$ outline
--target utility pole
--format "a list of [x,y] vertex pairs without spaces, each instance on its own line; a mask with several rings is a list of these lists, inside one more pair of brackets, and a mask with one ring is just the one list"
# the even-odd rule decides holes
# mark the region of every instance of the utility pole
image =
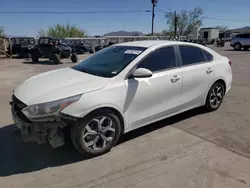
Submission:
[[154,33],[154,22],[155,12],[155,8],[157,1],[158,0],[151,0],[152,4],[152,24],[151,33],[152,37]]
[[177,27],[178,19],[176,11],[174,11],[174,40],[176,38],[177,34]]

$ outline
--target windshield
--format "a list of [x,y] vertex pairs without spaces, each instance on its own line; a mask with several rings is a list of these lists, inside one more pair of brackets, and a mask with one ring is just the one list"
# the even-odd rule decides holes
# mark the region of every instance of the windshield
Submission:
[[85,60],[84,60],[78,64],[72,67],[75,70],[95,75],[103,77],[112,77],[118,74],[119,73],[140,54],[147,48],[131,46],[111,46],[102,50],[91,56]]
[[30,38],[25,38],[21,39],[21,44],[25,45],[26,44],[34,44],[34,39]]

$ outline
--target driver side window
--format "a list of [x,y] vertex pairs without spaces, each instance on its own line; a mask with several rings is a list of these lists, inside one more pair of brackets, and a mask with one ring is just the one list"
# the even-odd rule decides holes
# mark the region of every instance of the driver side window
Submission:
[[145,68],[153,72],[155,72],[173,68],[176,67],[176,60],[174,48],[175,47],[171,46],[169,47],[164,47],[156,50],[152,52],[141,61],[137,67],[138,68]]

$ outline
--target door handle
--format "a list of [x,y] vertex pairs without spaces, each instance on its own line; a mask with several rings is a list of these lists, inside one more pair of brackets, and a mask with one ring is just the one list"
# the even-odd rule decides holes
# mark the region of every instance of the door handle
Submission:
[[213,70],[213,68],[209,68],[206,70],[207,74],[210,74]]
[[173,76],[172,76],[170,80],[172,81],[170,82],[177,82],[180,78],[180,76],[179,75],[175,75]]

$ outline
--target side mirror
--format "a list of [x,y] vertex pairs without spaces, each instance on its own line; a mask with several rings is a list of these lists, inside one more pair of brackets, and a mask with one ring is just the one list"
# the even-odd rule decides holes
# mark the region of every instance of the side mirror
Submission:
[[146,78],[151,77],[153,73],[151,73],[153,72],[149,70],[144,68],[139,68],[137,69],[133,72],[132,77],[137,78]]

